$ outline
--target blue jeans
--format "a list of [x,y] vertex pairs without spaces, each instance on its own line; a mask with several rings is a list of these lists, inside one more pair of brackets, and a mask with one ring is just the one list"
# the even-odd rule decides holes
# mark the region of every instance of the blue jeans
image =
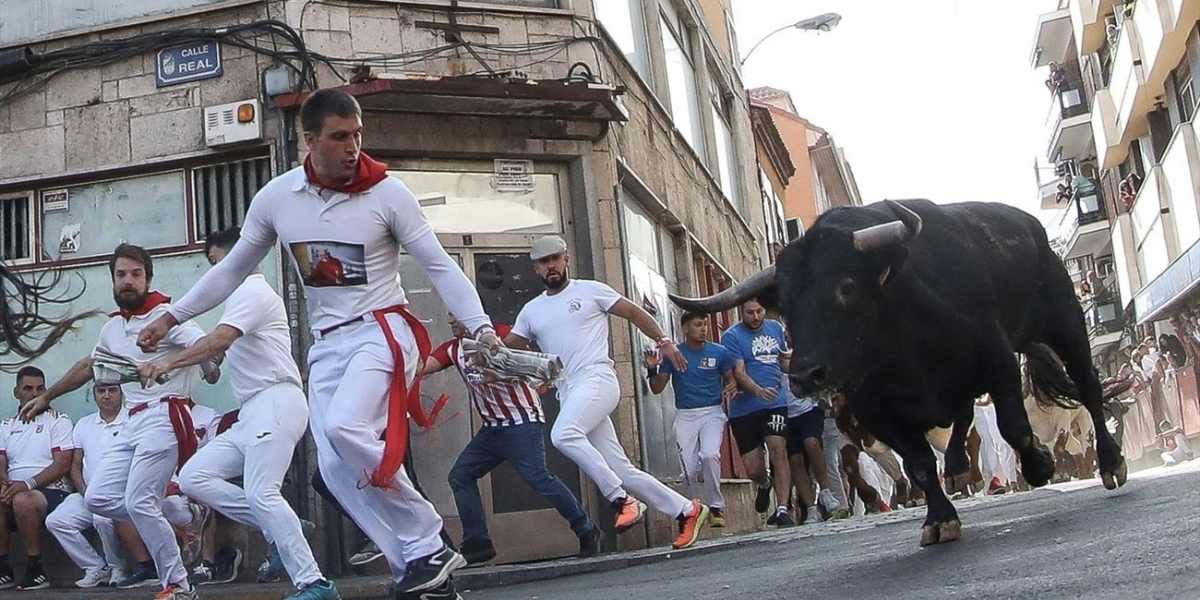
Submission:
[[504,461],[508,461],[523,480],[550,502],[577,535],[582,535],[594,528],[593,524],[567,486],[547,469],[544,440],[545,436],[545,424],[535,422],[503,427],[483,427],[460,454],[448,476],[463,527],[463,542],[490,542],[484,510],[478,487],[477,481]]

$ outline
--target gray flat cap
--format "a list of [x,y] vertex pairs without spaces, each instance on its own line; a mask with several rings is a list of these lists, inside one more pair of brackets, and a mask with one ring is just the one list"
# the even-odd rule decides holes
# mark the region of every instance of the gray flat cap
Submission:
[[562,254],[567,252],[567,245],[563,239],[556,235],[549,235],[537,239],[533,243],[529,255],[532,260],[536,260],[557,254]]

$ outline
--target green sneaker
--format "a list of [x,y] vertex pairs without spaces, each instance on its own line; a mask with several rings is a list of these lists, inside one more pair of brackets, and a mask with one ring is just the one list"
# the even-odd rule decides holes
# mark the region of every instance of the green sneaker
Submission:
[[341,596],[333,582],[326,580],[319,580],[305,586],[292,595],[287,596],[285,600],[341,600]]

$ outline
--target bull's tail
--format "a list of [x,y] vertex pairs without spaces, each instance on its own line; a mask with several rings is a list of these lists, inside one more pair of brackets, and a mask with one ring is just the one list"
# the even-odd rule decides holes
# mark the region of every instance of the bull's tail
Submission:
[[1033,388],[1033,395],[1038,404],[1046,408],[1057,407],[1072,409],[1080,407],[1078,389],[1067,373],[1061,361],[1051,348],[1045,344],[1034,343],[1023,350],[1027,360],[1029,377]]

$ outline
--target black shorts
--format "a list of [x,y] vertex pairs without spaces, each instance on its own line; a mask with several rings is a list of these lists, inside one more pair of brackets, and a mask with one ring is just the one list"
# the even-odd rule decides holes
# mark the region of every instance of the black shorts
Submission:
[[805,440],[811,438],[818,440],[822,440],[825,416],[823,409],[818,407],[799,416],[789,418],[787,423],[788,435],[788,454],[802,454]]
[[[34,491],[41,493],[45,499],[47,504],[46,516],[52,513],[70,494],[71,493],[57,489],[44,489],[40,488]],[[15,518],[10,517],[9,528],[12,532],[17,531],[17,526]]]
[[770,409],[765,409],[737,417],[731,418],[729,424],[740,454],[745,454],[762,446],[767,436],[786,436],[787,428],[787,407],[781,407]]

